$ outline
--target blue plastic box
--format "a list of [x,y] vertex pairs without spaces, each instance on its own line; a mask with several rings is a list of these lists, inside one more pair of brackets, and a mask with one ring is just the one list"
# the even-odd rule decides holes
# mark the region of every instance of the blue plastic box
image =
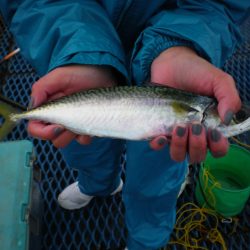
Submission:
[[28,249],[29,235],[29,225],[28,221],[30,205],[32,173],[32,167],[31,169],[32,161],[31,161],[33,154],[33,146],[31,142],[24,139],[23,141],[7,142],[0,143],[0,249],[5,250],[24,250]]

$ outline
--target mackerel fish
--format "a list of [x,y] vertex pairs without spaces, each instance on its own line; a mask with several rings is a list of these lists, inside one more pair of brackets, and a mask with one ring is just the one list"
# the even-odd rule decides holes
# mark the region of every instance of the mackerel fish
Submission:
[[65,128],[77,134],[84,134],[101,137],[107,137],[134,140],[143,140],[153,138],[160,135],[164,135],[168,134],[172,127],[177,124],[186,124],[196,121],[201,122],[207,128],[215,128],[221,132],[225,137],[229,137],[237,135],[250,129],[250,119],[246,110],[242,109],[235,117],[235,118],[228,127],[222,124],[217,111],[217,104],[215,99],[167,87],[155,86],[140,87],[134,86],[118,86],[108,88],[92,89],[72,94],[50,102],[41,106],[21,113],[11,114],[8,118],[13,122],[17,122],[22,119],[37,120],[48,123],[59,124]]

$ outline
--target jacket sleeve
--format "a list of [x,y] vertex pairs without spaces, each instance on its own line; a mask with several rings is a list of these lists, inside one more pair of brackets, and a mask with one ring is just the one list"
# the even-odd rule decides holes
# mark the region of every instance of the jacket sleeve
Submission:
[[43,75],[49,71],[57,67],[70,64],[80,64],[109,65],[115,68],[126,77],[127,77],[122,46],[118,36],[113,26],[109,20],[104,10],[96,1],[90,0],[72,0],[50,1],[18,0],[14,1],[4,0],[0,0],[0,8],[6,22],[9,26],[12,33],[13,33],[17,43],[26,59],[33,65],[40,75]]
[[187,46],[196,50],[200,55],[208,60],[217,67],[222,67],[226,60],[233,52],[236,46],[241,40],[241,36],[239,30],[239,26],[250,12],[250,0],[244,0],[239,1],[235,0],[231,0],[217,1],[179,0],[174,8],[162,11],[151,19],[146,29],[142,32],[137,40],[132,56],[131,69],[134,82],[140,85],[150,77],[150,67],[154,59],[162,52],[172,46]]

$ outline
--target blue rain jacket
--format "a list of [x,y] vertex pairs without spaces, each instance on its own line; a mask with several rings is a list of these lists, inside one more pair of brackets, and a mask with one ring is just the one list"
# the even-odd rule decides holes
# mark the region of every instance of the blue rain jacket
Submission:
[[[250,0],[244,0],[150,0],[146,1],[138,0],[35,0],[0,0],[0,9],[13,34],[23,54],[42,76],[56,67],[71,64],[111,65],[129,80],[140,85],[149,75],[151,63],[161,52],[170,47],[183,45],[192,47],[201,55],[217,66],[222,66],[240,40],[238,26],[249,12]],[[186,163],[173,163],[168,157],[168,148],[163,151],[152,151],[146,142],[128,142],[127,147],[128,153],[126,175],[127,179],[123,196],[126,207],[126,222],[129,232],[127,244],[129,249],[138,250],[155,249],[166,244],[174,224],[176,198],[183,180]],[[79,150],[75,148],[77,144],[72,144],[64,154],[71,166],[78,166],[81,171],[83,161],[92,171],[96,170],[95,166],[100,166],[100,160],[108,170],[102,167],[94,176],[96,181],[110,173],[109,169],[110,159],[117,161],[113,154],[121,149],[116,143],[111,145],[116,150],[109,150],[110,145],[106,138],[106,144],[101,140],[102,147],[97,144],[91,144],[90,147],[96,147],[101,157],[97,157],[97,151],[93,160],[88,153],[88,158]],[[91,189],[98,188],[96,182],[92,187],[90,178],[85,179],[80,170],[79,175]],[[85,159],[79,161],[77,154]],[[119,182],[119,175],[117,179],[113,186]],[[109,162],[104,164],[106,158]]]
[[35,67],[38,72],[42,75],[55,68],[63,65],[76,64],[111,65],[127,78],[138,84],[142,83],[149,75],[151,63],[162,51],[172,46],[184,45],[193,47],[204,57],[220,68],[233,51],[240,38],[238,27],[249,12],[250,0],[244,0],[213,0],[206,0],[202,1],[196,0],[152,0],[148,1],[132,0],[51,0],[0,0],[0,9],[26,59]]

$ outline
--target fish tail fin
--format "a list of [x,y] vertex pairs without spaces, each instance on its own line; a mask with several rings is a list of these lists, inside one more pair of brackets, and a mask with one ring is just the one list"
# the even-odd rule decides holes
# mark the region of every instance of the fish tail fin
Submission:
[[247,119],[243,122],[236,125],[234,126],[238,126],[238,129],[236,130],[240,131],[236,134],[234,135],[240,134],[246,132],[250,130],[250,118]]
[[246,132],[250,130],[250,118],[247,119],[241,123],[229,126],[225,126],[221,127],[218,128],[221,133],[227,138],[239,135],[240,134]]
[[21,114],[17,113],[10,113],[7,118],[7,120],[13,123],[18,123],[22,118]]
[[4,139],[8,134],[8,133],[12,131],[13,129],[17,124],[21,117],[19,119],[20,113],[24,110],[26,108],[1,95],[0,96],[0,141]]

